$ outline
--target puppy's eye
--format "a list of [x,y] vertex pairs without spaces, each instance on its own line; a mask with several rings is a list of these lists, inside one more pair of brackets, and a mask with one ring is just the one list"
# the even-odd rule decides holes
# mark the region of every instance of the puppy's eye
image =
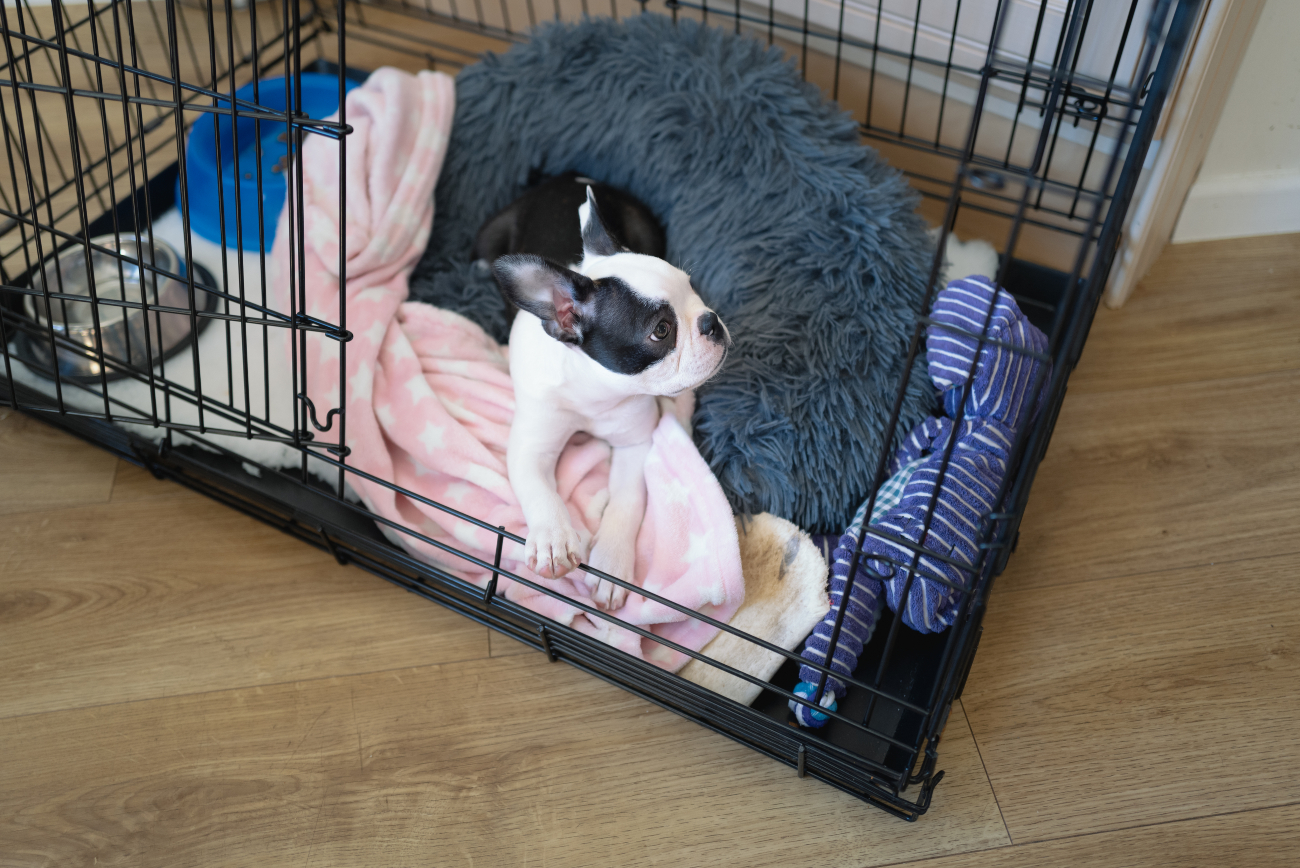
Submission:
[[656,326],[649,338],[654,341],[661,341],[667,337],[671,330],[671,324],[666,320],[661,320]]

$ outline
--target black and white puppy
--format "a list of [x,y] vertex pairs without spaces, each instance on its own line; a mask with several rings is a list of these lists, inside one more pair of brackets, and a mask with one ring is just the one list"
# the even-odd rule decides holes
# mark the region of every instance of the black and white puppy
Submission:
[[[507,297],[518,309],[510,334],[509,355],[516,407],[507,450],[508,473],[528,525],[525,555],[529,567],[544,577],[560,577],[583,563],[632,583],[636,539],[645,511],[644,462],[663,409],[689,415],[694,389],[720,370],[731,341],[725,326],[697,295],[687,274],[648,252],[663,251],[663,234],[645,206],[623,193],[576,176],[565,176],[543,183],[487,222],[475,243],[476,254],[493,262],[494,276]],[[560,453],[573,434],[582,431],[604,439],[613,447],[608,500],[593,541],[574,525],[556,489],[555,468]],[[592,578],[586,583],[598,607],[619,609],[627,591]],[[642,249],[634,252],[611,228],[615,224]]]

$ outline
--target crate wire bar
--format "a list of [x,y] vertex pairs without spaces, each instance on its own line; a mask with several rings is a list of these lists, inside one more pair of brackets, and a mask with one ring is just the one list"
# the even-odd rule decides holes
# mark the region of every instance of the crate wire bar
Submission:
[[[1100,297],[1160,114],[1200,13],[1201,0],[671,0],[473,0],[262,0],[87,0],[86,4],[0,0],[0,117],[6,166],[0,176],[0,403],[37,416],[268,523],[333,555],[620,687],[908,820],[925,812],[940,779],[938,744],[977,650],[989,589],[1013,550],[1028,494]],[[261,124],[282,124],[291,154],[307,135],[329,136],[346,159],[348,120],[315,121],[299,111],[303,72],[334,76],[341,106],[348,81],[382,64],[455,71],[489,50],[505,50],[541,21],[603,14],[618,18],[647,11],[692,18],[752,36],[786,51],[804,75],[857,117],[862,137],[905,172],[943,232],[977,224],[999,236],[1000,282],[1050,338],[1045,403],[1022,424],[996,512],[983,517],[980,562],[970,568],[905,541],[908,592],[916,575],[956,588],[960,602],[956,623],[940,634],[921,637],[886,610],[845,696],[824,731],[794,728],[788,708],[801,657],[649,593],[645,596],[786,658],[770,684],[572,600],[580,609],[764,688],[752,707],[737,703],[494,595],[499,576],[551,593],[500,565],[502,544],[520,537],[364,473],[348,463],[345,407],[316,407],[305,397],[307,340],[337,342],[342,383],[350,334],[342,299],[335,322],[305,315],[300,163],[288,194],[291,304],[277,311],[266,300],[266,252],[249,275],[240,256],[225,259],[220,275],[160,267],[151,242],[154,223],[178,205],[186,262],[192,262],[186,146],[190,128],[200,116]],[[348,479],[363,477],[498,535],[495,561],[487,563],[371,513],[348,494]],[[224,383],[202,376],[195,340],[168,358],[152,343],[165,315],[222,332],[226,364]],[[492,571],[486,591],[391,544],[378,524]],[[101,309],[143,315],[143,365],[106,348],[99,335]],[[93,255],[115,259],[120,281],[129,266],[143,274],[139,298],[100,297],[91,265]],[[83,256],[90,277],[89,299],[41,276],[52,255]],[[239,439],[294,451],[296,470],[279,469],[232,448]],[[249,213],[217,177],[218,211],[233,197],[237,228],[274,225],[279,214]],[[94,345],[73,342],[57,325],[89,300]],[[291,359],[288,392],[272,394],[272,346],[286,337]],[[180,280],[189,301],[183,306],[152,303],[142,285]],[[922,553],[963,569],[962,587],[923,570]],[[258,80],[283,77],[283,108],[267,107]],[[919,360],[927,317],[917,317],[906,370]],[[95,376],[66,376],[58,358],[90,362]],[[906,374],[899,385],[888,426],[896,443]],[[52,364],[43,372],[20,350],[45,346]],[[144,386],[146,400],[127,400],[110,380]],[[928,311],[942,263],[936,255],[923,308]],[[887,474],[888,452],[875,456],[876,490]],[[942,459],[941,485],[956,438],[951,437]],[[849,571],[853,576],[866,534],[863,529]],[[260,143],[252,173],[263,183]],[[221,247],[235,246],[222,225]],[[235,96],[252,83],[252,99]]]

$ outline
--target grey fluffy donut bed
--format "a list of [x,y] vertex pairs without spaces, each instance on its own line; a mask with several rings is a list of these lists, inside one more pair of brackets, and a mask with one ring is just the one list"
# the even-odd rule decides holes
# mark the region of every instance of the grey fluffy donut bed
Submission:
[[[934,250],[915,211],[917,196],[898,172],[860,142],[856,123],[801,77],[779,52],[751,39],[684,21],[644,14],[619,22],[596,20],[540,27],[530,41],[460,72],[452,137],[436,192],[435,222],[429,247],[411,277],[411,297],[463,313],[504,342],[509,330],[503,300],[488,270],[471,262],[473,239],[480,225],[540,177],[575,171],[626,190],[650,207],[666,228],[669,261],[693,273],[702,296],[726,321],[736,343],[722,372],[699,390],[694,423],[695,441],[739,513],[772,512],[814,532],[841,532],[870,488]],[[906,432],[930,410],[934,393],[918,365],[909,379],[898,430]]]

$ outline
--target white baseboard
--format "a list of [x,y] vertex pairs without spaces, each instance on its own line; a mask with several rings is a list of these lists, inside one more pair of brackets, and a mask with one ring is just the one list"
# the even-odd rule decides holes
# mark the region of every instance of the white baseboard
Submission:
[[1300,232],[1300,172],[1294,171],[1233,175],[1197,180],[1188,194],[1172,238],[1172,243],[1179,243]]

